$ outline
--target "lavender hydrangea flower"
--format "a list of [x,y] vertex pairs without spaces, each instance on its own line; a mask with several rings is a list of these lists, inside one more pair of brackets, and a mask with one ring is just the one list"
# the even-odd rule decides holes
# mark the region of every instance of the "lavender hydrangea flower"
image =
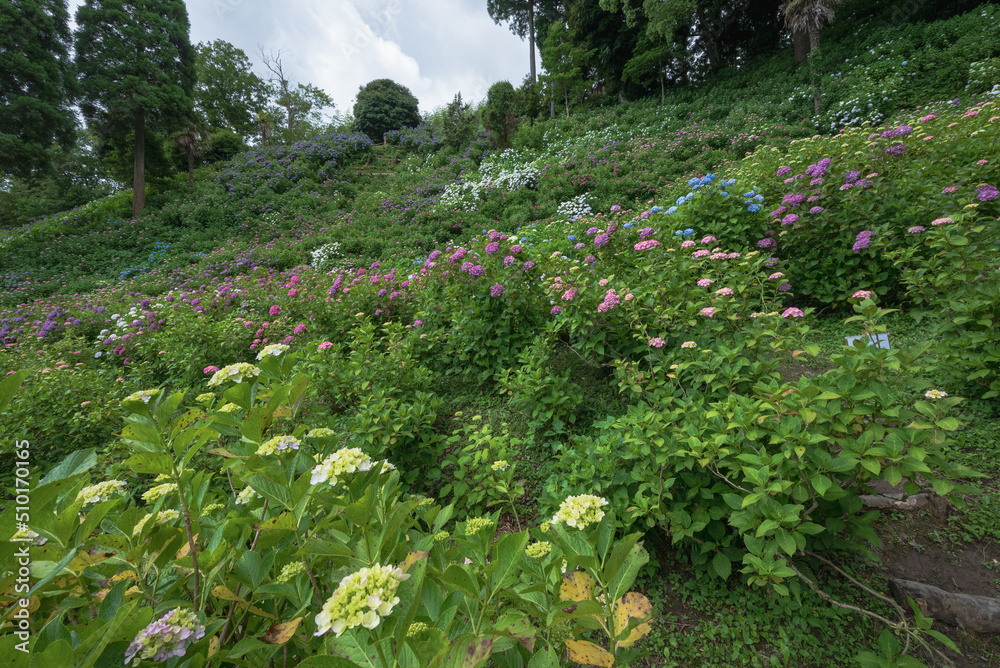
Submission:
[[873,232],[865,230],[859,233],[853,246],[853,253],[858,254],[863,250],[869,247]]
[[985,184],[977,188],[976,195],[977,199],[982,202],[990,201],[996,199],[1000,196],[1000,192],[996,186]]
[[494,284],[491,288],[491,297],[495,298],[501,296],[505,289],[504,286],[500,284]]
[[163,662],[171,658],[184,656],[188,646],[204,637],[205,629],[194,612],[184,609],[175,609],[165,615],[158,620],[151,623],[140,632],[129,646],[125,654],[125,665],[134,661],[136,665],[144,659],[156,662]]
[[607,245],[609,243],[610,237],[606,234],[601,234],[596,236],[594,240],[594,245],[599,247]]

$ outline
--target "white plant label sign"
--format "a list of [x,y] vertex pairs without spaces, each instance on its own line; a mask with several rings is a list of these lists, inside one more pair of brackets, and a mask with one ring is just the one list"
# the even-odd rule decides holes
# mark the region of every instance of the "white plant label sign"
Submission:
[[888,333],[872,333],[856,336],[852,336],[846,337],[847,345],[852,345],[856,341],[863,339],[867,337],[869,344],[884,349],[890,349]]

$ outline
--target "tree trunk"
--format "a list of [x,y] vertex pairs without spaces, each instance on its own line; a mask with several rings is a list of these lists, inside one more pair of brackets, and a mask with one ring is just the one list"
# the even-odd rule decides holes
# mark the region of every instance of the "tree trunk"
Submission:
[[550,89],[550,117],[555,119],[555,99],[554,101],[555,96],[554,85],[553,87],[550,82],[549,91]]
[[809,30],[797,30],[793,32],[793,41],[795,58],[798,65],[806,62],[811,47],[810,42]]
[[537,82],[536,75],[536,52],[535,39],[534,16],[534,0],[530,0],[528,10],[528,24],[530,55],[530,72],[531,82],[533,85]]
[[195,159],[195,148],[194,144],[195,138],[193,132],[190,138],[191,140],[187,146],[189,180],[189,184],[193,185],[194,157]]
[[661,93],[661,106],[665,104],[665,77],[662,69],[660,73]]
[[144,146],[144,115],[141,110],[136,113],[134,132],[135,136],[133,190],[133,216],[138,217],[144,208],[145,200]]
[[564,92],[564,96],[566,112],[566,113],[567,118],[570,114],[568,102],[568,87]]

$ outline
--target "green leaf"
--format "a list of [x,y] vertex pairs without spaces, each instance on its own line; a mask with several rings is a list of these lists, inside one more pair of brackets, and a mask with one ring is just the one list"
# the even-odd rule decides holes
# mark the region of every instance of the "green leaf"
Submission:
[[39,484],[44,485],[69,478],[85,472],[96,465],[96,449],[88,449],[80,451],[74,451],[48,472],[41,480]]
[[472,575],[463,568],[457,564],[451,564],[441,576],[442,582],[454,590],[458,590],[465,595],[475,599],[479,598],[479,589]]
[[730,574],[732,566],[731,561],[728,557],[721,552],[716,552],[716,553],[712,561],[712,565],[715,572],[722,580],[727,580]]
[[10,402],[28,374],[28,370],[21,370],[0,380],[0,412],[2,412]]
[[331,656],[312,656],[297,664],[297,668],[360,668],[359,665],[344,658]]
[[485,636],[476,636],[472,634],[465,634],[456,639],[444,652],[438,655],[432,664],[432,668],[475,668],[488,658],[493,649],[494,640]]
[[519,533],[506,535],[498,542],[494,550],[494,559],[495,567],[490,576],[490,584],[493,590],[498,590],[508,585],[509,580],[512,580],[524,555],[524,551],[529,539],[528,532],[524,531]]
[[173,459],[165,453],[155,452],[140,452],[127,459],[124,463],[136,473],[150,474],[154,475],[165,474],[169,474],[172,469]]

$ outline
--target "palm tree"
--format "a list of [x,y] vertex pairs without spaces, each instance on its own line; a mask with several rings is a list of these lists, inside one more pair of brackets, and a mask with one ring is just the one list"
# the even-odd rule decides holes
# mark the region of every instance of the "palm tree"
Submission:
[[207,128],[193,121],[189,121],[183,133],[174,137],[174,141],[185,150],[188,160],[189,183],[193,184],[194,158],[203,154],[211,146],[211,134]]
[[825,22],[833,20],[835,7],[844,0],[787,0],[782,6],[782,11],[785,17],[786,26],[792,31],[796,47],[796,58],[799,63],[804,62],[809,52],[819,47],[819,33]]
[[[782,11],[785,16],[786,26],[792,31],[796,58],[800,64],[806,60],[810,52],[818,50],[819,46],[819,33],[826,22],[833,20],[836,6],[844,0],[787,0],[782,6]],[[822,95],[818,78],[813,76],[814,100],[814,111],[817,116],[821,115],[822,105],[821,101]]]

